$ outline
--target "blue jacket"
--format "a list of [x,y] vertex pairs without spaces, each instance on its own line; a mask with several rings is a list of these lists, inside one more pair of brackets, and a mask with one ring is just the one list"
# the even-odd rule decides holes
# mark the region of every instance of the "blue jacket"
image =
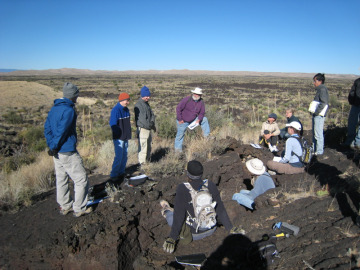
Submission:
[[113,137],[113,139],[118,139],[124,141],[131,139],[131,132],[130,117],[130,113],[128,108],[123,106],[118,102],[113,108],[111,112],[109,124],[111,126]]
[[304,164],[300,161],[299,157],[303,156],[302,155],[302,148],[301,144],[297,138],[299,138],[300,137],[296,134],[292,134],[291,137],[286,140],[285,149],[285,151],[284,155],[280,161],[280,163],[288,163],[294,167],[303,167]]
[[76,130],[76,122],[77,116],[74,107],[74,103],[70,99],[64,98],[54,100],[54,105],[51,109],[46,120],[44,127],[44,133],[48,147],[52,150],[58,150],[58,152],[75,152],[76,150],[77,137]]

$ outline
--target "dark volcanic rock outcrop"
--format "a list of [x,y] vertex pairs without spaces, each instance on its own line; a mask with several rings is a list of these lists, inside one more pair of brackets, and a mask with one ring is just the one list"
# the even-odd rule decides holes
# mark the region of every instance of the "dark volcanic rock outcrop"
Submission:
[[[93,213],[80,218],[59,215],[54,190],[34,205],[13,214],[4,212],[0,218],[0,269],[185,269],[174,262],[174,256],[198,253],[205,253],[208,258],[202,269],[306,269],[310,266],[315,269],[357,269],[360,265],[360,228],[354,224],[359,206],[359,183],[355,177],[359,170],[356,163],[357,153],[351,152],[340,153],[332,149],[327,148],[324,156],[315,161],[311,166],[308,173],[290,176],[280,175],[272,176],[278,186],[256,199],[256,211],[250,211],[231,200],[232,194],[251,187],[250,175],[244,165],[245,160],[251,157],[257,157],[265,162],[273,157],[269,150],[259,150],[232,140],[225,154],[204,163],[205,176],[217,184],[229,215],[234,225],[243,227],[247,235],[230,235],[223,227],[219,227],[213,235],[205,239],[193,242],[186,246],[178,245],[174,254],[167,254],[162,249],[162,245],[170,230],[165,220],[160,214],[159,199],[165,199],[173,203],[176,186],[185,179],[183,175],[148,181],[143,185],[132,188],[124,185],[114,201],[106,200],[96,206]],[[279,237],[276,244],[281,258],[276,258],[273,265],[265,267],[252,260],[248,260],[248,248],[264,234],[272,233],[272,224],[279,221],[287,222],[300,227],[299,236]],[[321,188],[320,184],[329,186],[331,196],[320,197],[315,196],[314,190]],[[96,175],[90,177],[92,184],[106,181],[106,176]]]

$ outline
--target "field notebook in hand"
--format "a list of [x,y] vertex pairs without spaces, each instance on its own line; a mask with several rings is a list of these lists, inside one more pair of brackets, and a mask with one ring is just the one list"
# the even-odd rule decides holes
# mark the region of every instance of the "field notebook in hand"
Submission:
[[199,123],[195,122],[198,120],[196,119],[187,127],[191,130],[192,130],[196,127],[199,126]]
[[189,255],[177,256],[175,258],[177,263],[181,264],[197,266],[202,266],[206,259],[206,255],[204,253],[201,253],[197,254],[193,254]]

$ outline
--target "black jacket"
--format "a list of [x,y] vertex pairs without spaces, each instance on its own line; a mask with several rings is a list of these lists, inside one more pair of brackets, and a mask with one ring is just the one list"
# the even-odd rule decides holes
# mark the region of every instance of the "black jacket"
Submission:
[[348,100],[350,105],[359,106],[360,106],[360,78],[359,78],[355,80],[353,85],[349,93]]

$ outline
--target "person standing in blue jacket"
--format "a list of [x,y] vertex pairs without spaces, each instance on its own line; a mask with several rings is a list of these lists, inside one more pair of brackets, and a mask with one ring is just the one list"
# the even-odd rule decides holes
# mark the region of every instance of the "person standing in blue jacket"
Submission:
[[125,174],[125,170],[127,161],[128,147],[128,141],[131,137],[130,113],[128,107],[130,100],[130,96],[126,93],[120,93],[119,97],[119,101],[113,108],[111,112],[110,119],[109,123],[111,127],[114,146],[115,155],[110,176],[110,180],[115,183],[120,183],[124,180]]
[[[86,208],[89,183],[82,159],[77,151],[76,146],[77,142],[76,125],[77,116],[74,107],[79,94],[78,87],[68,82],[63,85],[63,98],[54,100],[54,105],[48,114],[44,127],[44,133],[49,150],[48,154],[53,157],[55,166],[57,197],[57,201],[60,206],[60,214],[65,215],[74,210],[74,216],[79,217],[92,211],[92,207]],[[68,183],[70,177],[74,181],[75,197],[74,201],[71,197]]]

